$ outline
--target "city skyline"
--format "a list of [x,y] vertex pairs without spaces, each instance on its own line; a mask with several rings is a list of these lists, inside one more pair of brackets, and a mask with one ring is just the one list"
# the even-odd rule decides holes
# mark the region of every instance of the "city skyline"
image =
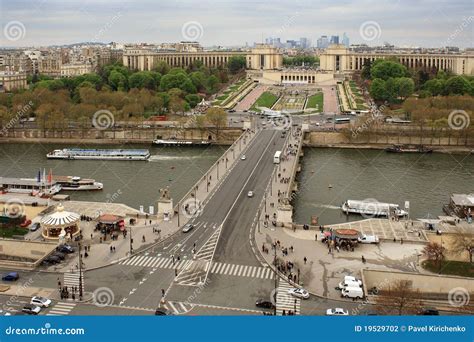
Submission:
[[[177,2],[166,1],[158,3],[147,1],[132,2],[126,1],[91,2],[87,1],[71,1],[67,3],[55,1],[36,1],[2,2],[0,8],[2,15],[2,26],[1,45],[7,47],[41,46],[71,44],[83,42],[111,42],[128,43],[147,42],[152,43],[196,40],[204,46],[241,46],[263,41],[267,37],[280,37],[283,41],[308,37],[312,45],[316,46],[316,39],[322,35],[341,35],[345,31],[353,44],[381,45],[385,42],[402,47],[441,47],[448,46],[471,47],[474,17],[472,4],[467,1],[419,1],[412,3],[403,0],[378,2],[368,0],[355,2],[339,1],[335,4],[323,1],[316,5],[306,0],[282,1],[270,6],[268,1],[246,1],[233,2],[225,0],[214,2],[206,1],[197,6],[194,2],[186,0]],[[399,27],[399,18],[403,18],[403,28]]]

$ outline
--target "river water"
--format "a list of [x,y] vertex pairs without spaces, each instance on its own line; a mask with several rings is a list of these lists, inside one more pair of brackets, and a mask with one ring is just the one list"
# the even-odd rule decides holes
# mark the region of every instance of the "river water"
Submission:
[[[360,219],[359,215],[346,217],[339,208],[346,199],[364,199],[371,198],[383,202],[399,203],[403,208],[405,201],[410,201],[410,214],[411,218],[435,217],[442,214],[442,205],[448,202],[451,193],[467,193],[474,192],[474,155],[450,154],[390,154],[380,150],[313,148],[306,148],[301,172],[299,176],[299,190],[295,198],[295,221],[299,223],[309,222],[312,215],[318,216],[320,224],[328,224]],[[152,155],[150,162],[108,161],[82,161],[48,160],[45,154],[54,149],[74,146],[51,144],[0,144],[0,177],[14,177],[35,178],[39,169],[53,170],[53,174],[77,176],[85,178],[93,178],[104,184],[104,190],[91,192],[66,192],[73,199],[91,201],[112,201],[125,204],[138,209],[141,204],[147,209],[149,205],[154,205],[159,196],[159,189],[168,186],[174,199],[180,199],[222,154],[228,148],[224,146],[215,146],[203,148],[163,148],[146,145],[127,145],[120,148],[148,148]],[[91,148],[119,148],[117,145],[87,145]]]
[[39,169],[48,171],[52,169],[53,175],[74,176],[79,176],[83,178],[92,178],[104,184],[104,189],[100,191],[77,191],[61,192],[69,195],[73,200],[96,201],[110,201],[126,204],[137,209],[142,204],[147,212],[149,205],[155,205],[159,195],[159,189],[169,186],[172,196],[176,201],[181,198],[224,152],[229,147],[223,146],[174,148],[156,147],[149,145],[87,145],[87,148],[112,148],[149,149],[152,156],[149,161],[104,161],[82,160],[71,161],[65,160],[48,160],[45,154],[54,149],[70,147],[76,147],[72,145],[42,144],[0,144],[0,176],[7,177],[36,178]]
[[397,203],[403,208],[406,201],[410,201],[410,218],[432,218],[443,214],[442,208],[444,204],[449,202],[450,193],[474,193],[474,155],[432,153],[434,154],[399,154],[387,153],[382,150],[315,148],[306,148],[301,173],[299,177],[299,190],[294,201],[295,205],[295,221],[299,223],[309,223],[312,215],[318,216],[319,224],[330,224],[356,220],[362,217],[353,215],[346,216],[340,209],[341,204],[348,199],[356,200],[375,199],[381,202]]

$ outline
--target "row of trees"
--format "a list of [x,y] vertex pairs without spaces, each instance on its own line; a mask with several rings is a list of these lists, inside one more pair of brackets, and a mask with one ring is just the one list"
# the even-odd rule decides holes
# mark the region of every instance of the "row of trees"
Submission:
[[286,66],[311,66],[311,67],[320,65],[319,64],[319,57],[315,56],[307,55],[297,55],[299,56],[291,57],[284,57],[283,60],[283,65]]

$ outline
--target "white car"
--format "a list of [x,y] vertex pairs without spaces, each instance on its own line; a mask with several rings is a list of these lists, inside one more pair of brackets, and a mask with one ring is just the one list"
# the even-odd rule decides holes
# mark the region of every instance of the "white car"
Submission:
[[362,286],[362,281],[356,278],[357,277],[349,276],[345,276],[343,280],[343,282],[353,282],[358,283],[359,286]]
[[253,191],[249,191],[247,195],[248,195],[249,198],[253,197],[254,195]]
[[240,159],[242,160],[246,160],[246,156],[244,155],[242,155]]
[[44,297],[37,296],[35,296],[31,299],[30,304],[35,305],[41,307],[49,307],[49,305],[53,302],[49,299]]
[[294,288],[289,290],[288,289],[288,294],[289,294],[295,297],[304,299],[308,299],[310,295],[309,294],[305,289],[301,288]]
[[342,308],[336,308],[332,309],[327,309],[326,314],[326,315],[331,316],[348,316],[349,314],[348,310],[346,310]]

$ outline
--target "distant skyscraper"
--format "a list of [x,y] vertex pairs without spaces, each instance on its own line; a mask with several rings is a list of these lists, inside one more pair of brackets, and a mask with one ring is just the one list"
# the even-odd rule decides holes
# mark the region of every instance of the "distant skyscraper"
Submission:
[[345,47],[349,47],[350,45],[349,38],[346,33],[345,31],[343,34],[342,43]]
[[339,36],[331,36],[330,40],[330,44],[339,44]]
[[323,49],[328,47],[329,43],[328,41],[328,37],[324,35],[321,36],[321,37],[317,39],[317,48]]
[[311,47],[311,44],[309,39],[304,37],[303,37],[301,38],[300,39],[300,46],[302,49],[306,49]]

